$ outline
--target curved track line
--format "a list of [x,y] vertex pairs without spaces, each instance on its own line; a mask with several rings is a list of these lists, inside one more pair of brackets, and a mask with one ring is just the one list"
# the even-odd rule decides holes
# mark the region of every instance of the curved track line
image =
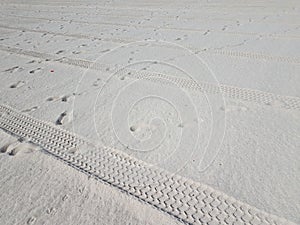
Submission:
[[255,225],[260,224],[294,224],[285,219],[269,214],[247,204],[241,202],[221,192],[217,191],[210,187],[171,173],[143,162],[117,150],[97,146],[85,139],[57,127],[49,123],[38,120],[28,115],[20,113],[16,110],[4,105],[0,105],[0,128],[11,134],[25,139],[41,147],[48,153],[83,172],[111,185],[136,198],[155,207],[160,210],[169,214],[181,221],[190,225],[211,224],[251,224]]

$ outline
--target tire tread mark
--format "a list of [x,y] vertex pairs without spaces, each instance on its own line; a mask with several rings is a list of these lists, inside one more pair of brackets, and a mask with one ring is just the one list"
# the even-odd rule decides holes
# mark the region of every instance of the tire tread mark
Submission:
[[[23,114],[8,106],[0,105],[0,128],[13,135],[23,138],[43,148],[46,152],[59,159],[71,166],[103,182],[107,183],[140,200],[145,202],[187,224],[194,225],[199,225],[203,223],[212,224],[293,224],[285,219],[264,212],[215,190],[210,187],[171,173],[134,158],[126,154],[114,149],[97,146],[88,140],[70,132],[66,131],[51,124],[34,118],[28,115]],[[79,149],[72,153],[68,151],[75,147]],[[86,148],[90,147],[83,153],[80,148]],[[94,166],[95,162],[98,166]]]
[[[178,87],[193,91],[203,92],[202,93],[215,95],[216,94],[222,94],[225,98],[237,99],[269,106],[274,106],[285,109],[292,110],[300,110],[300,98],[298,97],[279,95],[267,92],[256,90],[220,84],[221,85],[205,82],[200,82],[189,79],[158,73],[152,73],[145,71],[140,71],[128,69],[123,70],[118,72],[118,76],[123,77],[127,77],[135,79],[142,79],[157,83],[164,85],[174,85]],[[61,58],[48,54],[6,46],[4,45],[0,45],[0,50],[16,54],[43,59],[51,60],[57,62],[73,66],[77,66],[86,69],[92,69],[106,72],[106,70],[109,66],[95,62],[79,59],[74,59],[65,57]],[[118,69],[112,69],[111,72],[116,71]]]
[[[198,51],[200,50],[190,46],[187,46],[189,49],[200,54],[213,54],[229,56],[231,57],[246,58],[254,60],[262,60],[280,62],[286,63],[299,64],[300,63],[300,59],[298,57],[282,56],[274,56],[260,53],[250,52],[233,51],[227,50],[214,50]],[[8,29],[13,30],[20,30],[29,32],[40,33],[45,33],[55,35],[75,38],[84,39],[97,39],[101,41],[113,43],[126,44],[133,42],[137,41],[136,40],[130,39],[110,38],[106,38],[89,35],[79,34],[72,34],[61,32],[56,32],[44,30],[29,29],[24,27],[13,27],[0,24],[0,28]]]

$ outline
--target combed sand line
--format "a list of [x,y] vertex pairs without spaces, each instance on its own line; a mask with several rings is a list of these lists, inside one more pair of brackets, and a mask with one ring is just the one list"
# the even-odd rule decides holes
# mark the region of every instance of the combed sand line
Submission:
[[205,185],[168,172],[139,160],[117,150],[98,146],[87,140],[44,121],[38,120],[28,115],[23,114],[8,106],[0,105],[0,128],[13,135],[24,139],[43,148],[48,153],[79,170],[113,186],[134,197],[155,207],[160,210],[169,214],[181,221],[191,225],[212,224],[294,224],[285,219],[269,214],[249,205],[239,201],[234,198]]
[[[196,29],[180,27],[174,27],[154,26],[150,25],[130,24],[115,23],[105,22],[92,22],[76,20],[64,19],[47,18],[43,17],[35,17],[27,16],[15,15],[11,15],[3,14],[3,16],[8,17],[6,16],[17,18],[22,18],[40,20],[49,21],[64,22],[68,22],[72,21],[72,23],[99,25],[117,26],[128,27],[137,27],[145,29],[149,29],[168,30],[182,31],[193,32],[205,32],[208,30],[204,29]],[[231,35],[258,36],[262,36],[263,34],[263,38],[280,39],[300,39],[300,36],[294,35],[293,36],[287,35],[274,34],[268,33],[246,32],[238,32],[222,31],[214,30],[211,32],[226,35]]]
[[[164,74],[144,71],[140,71],[129,69],[117,70],[119,69],[111,69],[110,73],[116,73],[118,77],[128,77],[136,79],[144,79],[161,84],[174,85],[178,87],[194,91],[198,91],[207,94],[222,94],[224,97],[229,98],[242,100],[270,106],[274,106],[291,110],[300,110],[300,98],[291,96],[277,95],[272,93],[255,90],[220,84],[220,85],[204,82],[199,82],[191,79],[172,76]],[[61,58],[50,54],[43,53],[0,45],[0,50],[16,54],[28,56],[46,60],[49,61],[53,61],[69,65],[81,67],[81,68],[97,70],[105,72],[109,65],[106,65],[86,60],[78,59],[73,59],[65,57]]]
[[[250,52],[231,51],[227,50],[214,50],[212,49],[204,51],[200,51],[200,50],[189,46],[185,46],[196,53],[201,54],[215,54],[241,58],[248,58],[254,60],[263,60],[281,62],[295,64],[300,64],[300,58],[294,57],[269,55],[260,53]],[[70,37],[82,39],[95,39],[106,42],[115,43],[126,44],[136,42],[137,40],[124,39],[112,38],[106,38],[88,35],[76,34],[71,34],[60,32],[55,32],[44,30],[40,30],[30,29],[23,27],[13,27],[0,24],[0,28],[8,29],[13,30],[30,32],[39,33],[46,34],[44,33],[55,35],[67,37]],[[170,47],[174,49],[174,46]]]

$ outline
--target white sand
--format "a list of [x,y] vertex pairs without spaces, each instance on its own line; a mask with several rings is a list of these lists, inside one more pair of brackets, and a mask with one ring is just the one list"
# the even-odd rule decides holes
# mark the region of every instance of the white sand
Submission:
[[[58,2],[15,2],[1,1],[0,41],[1,49],[0,103],[9,105],[35,117],[51,122],[90,139],[115,148],[150,163],[208,185],[240,200],[267,212],[300,224],[300,154],[300,94],[300,54],[299,3],[295,1],[283,2],[277,1],[266,3],[249,1],[245,3],[193,2],[108,2],[102,3],[89,1],[84,3]],[[0,201],[6,204],[0,210],[0,221],[9,224],[180,224],[174,218],[132,198],[114,188],[96,181],[39,151],[36,147],[22,145],[13,157],[7,153],[0,154],[1,194]],[[141,74],[157,72],[180,78],[187,77],[179,68],[185,70],[200,84],[207,82],[214,84],[206,89],[206,96],[201,92],[184,87],[163,84],[162,80],[148,81],[134,78],[134,74]],[[129,75],[118,72],[107,82],[114,68],[120,66],[128,66],[136,71]],[[213,93],[218,83],[232,87],[223,95]],[[87,70],[79,59],[97,63],[97,70]],[[1,131],[1,146],[12,143],[12,137]],[[204,60],[207,65],[198,62],[194,54],[175,45],[176,44],[189,49]],[[77,59],[75,67],[65,62],[71,59]],[[122,48],[116,48],[135,41],[141,41]],[[157,44],[146,40],[161,40]],[[277,95],[275,100],[269,97]]]
[[[180,223],[151,207],[134,199],[119,191],[104,184],[94,180],[57,160],[52,157],[41,152],[27,149],[23,149],[14,156],[4,153],[1,154],[1,195],[0,199],[3,204],[1,208],[1,224],[129,224],[180,224]],[[11,137],[1,132],[1,144],[14,141]]]

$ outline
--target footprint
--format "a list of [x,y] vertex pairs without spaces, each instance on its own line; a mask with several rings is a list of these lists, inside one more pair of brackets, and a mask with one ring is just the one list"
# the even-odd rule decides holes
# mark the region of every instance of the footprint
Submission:
[[11,156],[15,156],[16,155],[20,152],[22,151],[24,153],[30,153],[34,151],[39,149],[39,147],[27,142],[22,142],[25,140],[20,140],[7,144],[0,148],[0,152],[3,153],[7,153]]
[[178,124],[179,129],[180,128],[183,128],[185,126],[183,125],[185,124],[182,123]]
[[18,81],[17,83],[10,85],[10,88],[19,88],[23,86],[24,84],[25,86],[25,82],[23,81]]
[[69,97],[70,96],[63,96],[61,99],[62,102],[67,102]]
[[37,69],[29,71],[30,74],[32,74],[40,71],[41,69],[42,68],[37,68]]
[[8,154],[11,156],[14,156],[22,149],[18,148],[13,148],[11,151],[10,150]]
[[20,111],[23,112],[31,112],[36,110],[40,107],[37,106],[34,106],[34,107]]
[[67,112],[66,111],[62,113],[61,113],[57,120],[56,121],[56,125],[62,125],[63,123],[64,118],[67,116]]
[[37,62],[34,60],[30,60],[32,61],[27,62],[27,64],[31,64]]
[[71,96],[69,95],[66,95],[62,96],[57,96],[49,97],[45,100],[48,101],[56,101],[61,100],[63,102],[68,102],[68,101]]
[[225,24],[224,27],[223,26],[222,31],[224,31],[228,28],[227,27]]
[[80,54],[82,52],[80,51],[73,51],[72,54]]
[[133,59],[131,56],[128,60],[128,63],[131,63]]
[[27,225],[31,225],[35,223],[36,219],[36,218],[32,216],[33,217],[30,217],[27,221]]
[[66,201],[69,197],[67,194],[62,197],[62,201]]
[[49,207],[46,211],[47,214],[54,215],[56,212],[56,208],[52,207],[50,209]]
[[70,95],[64,95],[66,96],[62,96],[61,99],[62,102],[68,102],[69,100],[72,96]]
[[18,66],[14,66],[14,67],[4,70],[3,72],[10,72],[11,73],[24,70],[24,69]]
[[138,128],[136,125],[132,125],[130,128],[131,133],[132,132],[135,132]]
[[3,153],[9,152],[19,144],[19,143],[20,142],[16,141],[5,145],[0,148],[0,152]]
[[45,100],[48,101],[56,101],[60,99],[60,97],[56,96],[52,97],[49,97]]
[[110,51],[110,49],[105,49],[107,50],[100,51],[100,53],[105,53]]
[[21,143],[19,141],[19,144],[9,151],[9,155],[14,156],[18,154],[19,152],[26,153],[30,153],[39,149],[39,147],[34,145],[30,143],[25,143],[27,142]]
[[208,30],[204,33],[203,34],[204,36],[210,33],[210,30]]
[[93,86],[97,86],[95,87],[99,86],[99,82],[101,81],[101,78],[97,78],[97,79],[98,80],[94,81]]
[[55,53],[56,54],[60,54],[64,52],[64,50],[60,50]]

